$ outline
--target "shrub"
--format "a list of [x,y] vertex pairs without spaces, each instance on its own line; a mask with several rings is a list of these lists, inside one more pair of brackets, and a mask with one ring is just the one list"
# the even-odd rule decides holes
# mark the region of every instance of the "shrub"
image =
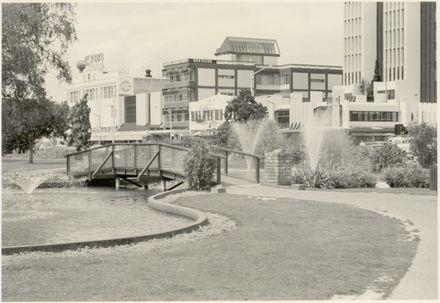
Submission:
[[216,165],[215,157],[210,154],[208,145],[206,141],[202,139],[195,139],[193,144],[185,159],[184,165],[185,173],[186,173],[190,189],[198,191],[203,190],[209,190],[211,186],[211,181]]
[[436,164],[437,160],[437,131],[435,127],[423,123],[419,125],[409,125],[408,130],[410,141],[410,146],[411,152],[417,156],[418,161],[422,167],[427,168],[434,164]]
[[328,130],[325,134],[320,153],[319,167],[324,170],[333,171],[340,170],[346,167],[354,167],[365,170],[369,170],[368,156],[367,158],[361,147],[355,145],[351,137],[348,132],[339,130]]
[[35,156],[35,158],[44,160],[45,159],[63,159],[65,155],[71,153],[75,152],[75,147],[63,146],[51,146],[53,147],[49,147],[36,151]]
[[314,188],[352,188],[375,187],[377,176],[361,168],[355,168],[351,167],[332,171],[318,170],[314,172],[309,168],[302,166],[292,168],[292,180],[294,183],[305,184],[309,187]]
[[361,169],[355,169],[347,168],[341,170],[333,171],[329,173],[329,179],[333,188],[355,188],[374,187],[376,183],[376,175],[372,174],[365,170]]
[[429,173],[428,169],[424,169],[417,164],[408,164],[410,165],[403,166],[389,167],[384,170],[383,175],[384,180],[392,187],[410,187],[425,188],[429,187],[430,180],[429,179]]
[[371,151],[370,158],[373,172],[382,172],[385,168],[398,165],[403,165],[407,158],[405,152],[395,145],[391,143],[387,143],[378,148]]

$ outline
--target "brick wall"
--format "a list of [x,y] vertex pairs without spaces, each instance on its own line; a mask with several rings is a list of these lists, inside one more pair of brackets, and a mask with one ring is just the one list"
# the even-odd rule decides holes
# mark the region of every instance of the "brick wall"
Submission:
[[265,153],[265,170],[263,176],[263,183],[275,184],[280,185],[291,185],[292,183],[291,169],[293,164],[293,159],[291,154],[286,153],[279,149],[272,152]]

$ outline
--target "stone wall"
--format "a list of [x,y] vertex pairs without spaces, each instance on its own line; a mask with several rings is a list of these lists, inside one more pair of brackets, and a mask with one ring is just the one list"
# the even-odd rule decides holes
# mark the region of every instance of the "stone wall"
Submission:
[[279,149],[272,152],[265,153],[265,168],[262,180],[264,183],[282,185],[291,185],[292,183],[291,169],[293,164],[293,160],[292,155],[285,152]]

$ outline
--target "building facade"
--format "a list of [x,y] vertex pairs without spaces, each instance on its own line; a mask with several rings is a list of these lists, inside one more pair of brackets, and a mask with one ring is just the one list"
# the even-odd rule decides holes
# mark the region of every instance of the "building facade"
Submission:
[[342,67],[336,66],[295,64],[278,65],[278,60],[280,53],[276,40],[247,38],[227,37],[221,46],[216,52],[217,59],[186,59],[165,63],[163,69],[163,76],[170,79],[170,83],[163,89],[165,128],[179,128],[183,129],[189,127],[189,103],[220,94],[232,96],[238,95],[239,89],[252,89],[256,96],[263,95],[279,94],[289,96],[291,92],[300,92],[306,102],[310,100],[310,96],[313,91],[319,91],[323,93],[325,98],[331,98],[333,86],[342,85]]
[[[351,102],[370,103],[368,107],[373,111],[384,109],[383,102],[398,110],[396,123],[402,124],[426,122],[436,126],[436,18],[436,2],[345,2],[344,7],[344,86],[334,88],[333,95],[337,97],[337,102],[347,101]],[[357,114],[349,115],[350,119],[357,119]],[[388,133],[394,132],[390,124]],[[374,87],[369,87],[372,82]]]
[[73,80],[73,84],[67,88],[67,99],[70,106],[76,103],[87,93],[90,110],[90,121],[92,129],[91,141],[95,143],[118,141],[141,141],[147,130],[162,127],[162,89],[169,79],[152,78],[147,71],[146,77],[132,77],[127,70],[109,71],[104,70],[104,54],[88,55],[85,60],[80,60],[77,66],[80,72]]

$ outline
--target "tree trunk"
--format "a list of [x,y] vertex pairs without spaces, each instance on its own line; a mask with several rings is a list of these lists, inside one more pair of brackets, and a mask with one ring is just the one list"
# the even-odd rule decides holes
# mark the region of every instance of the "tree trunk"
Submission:
[[33,164],[33,160],[34,146],[34,142],[30,142],[29,149],[29,164]]

